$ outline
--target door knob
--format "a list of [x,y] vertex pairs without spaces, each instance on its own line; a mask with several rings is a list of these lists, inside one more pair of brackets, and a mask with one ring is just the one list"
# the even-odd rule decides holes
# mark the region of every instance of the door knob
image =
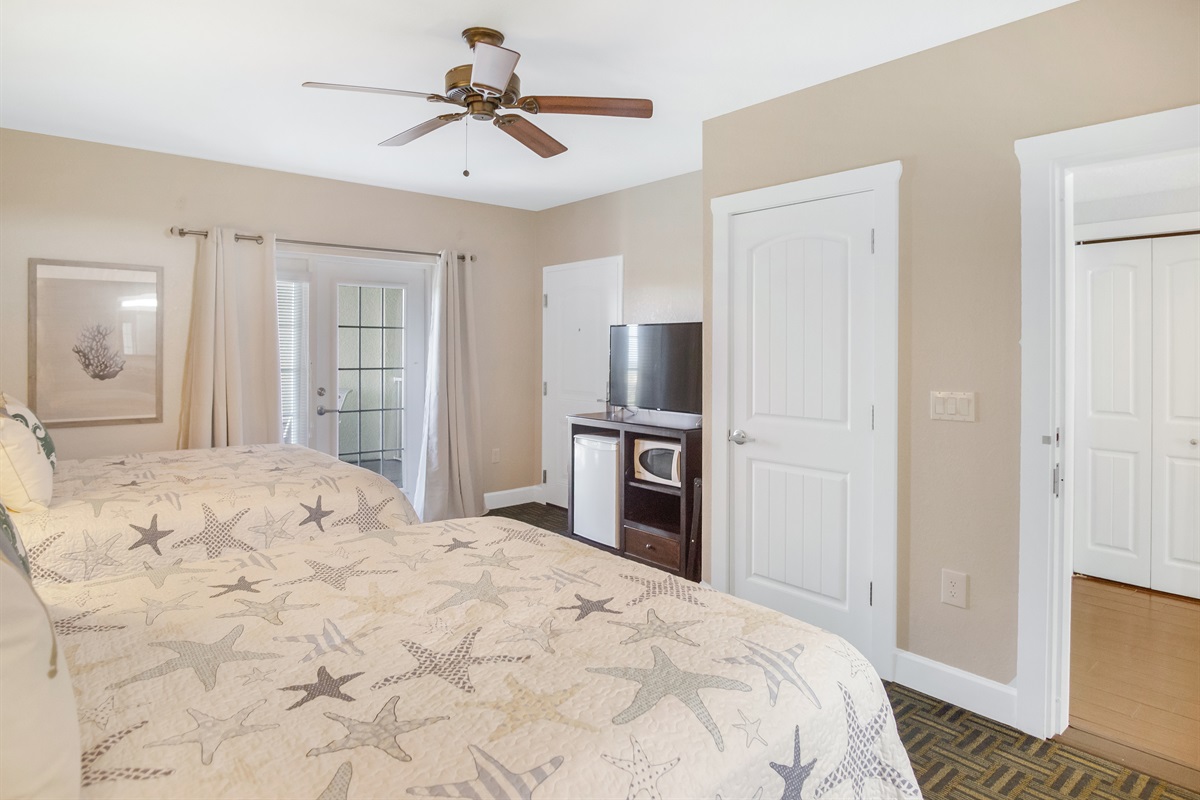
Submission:
[[741,446],[752,439],[742,430],[736,429],[728,435],[728,441]]
[[1197,438],[1192,438],[1189,442],[1191,446],[1195,446],[1200,445],[1200,440],[1196,439]]
[[328,409],[322,405],[319,405],[316,409],[316,413],[318,416],[322,416],[326,414],[341,414],[340,410],[336,409]]

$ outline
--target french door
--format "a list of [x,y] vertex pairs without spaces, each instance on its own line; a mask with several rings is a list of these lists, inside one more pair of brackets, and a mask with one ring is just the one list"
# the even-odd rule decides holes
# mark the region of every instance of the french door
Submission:
[[311,355],[306,402],[298,405],[307,409],[308,446],[383,475],[403,489],[411,489],[416,482],[417,459],[412,457],[419,447],[424,398],[428,274],[432,265],[411,262],[330,256],[279,254],[280,279],[301,274],[308,276],[311,320],[308,342]]

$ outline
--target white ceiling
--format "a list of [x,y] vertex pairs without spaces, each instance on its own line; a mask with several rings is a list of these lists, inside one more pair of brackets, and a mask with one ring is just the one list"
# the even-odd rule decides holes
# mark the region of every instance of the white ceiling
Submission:
[[[528,209],[541,209],[701,169],[701,121],[1065,4],[1072,0],[618,0],[584,3],[571,0],[344,0],[337,2],[314,0],[0,0],[0,126],[4,127]],[[472,24],[497,28],[507,36],[506,46],[519,51],[523,93],[650,97],[656,105],[653,120],[545,115],[534,120],[571,149],[544,161],[486,123],[469,125],[470,178],[464,178],[464,125],[448,126],[402,148],[380,148],[376,143],[450,108],[407,98],[301,89],[304,80],[441,92],[446,69],[472,60],[459,32]]]

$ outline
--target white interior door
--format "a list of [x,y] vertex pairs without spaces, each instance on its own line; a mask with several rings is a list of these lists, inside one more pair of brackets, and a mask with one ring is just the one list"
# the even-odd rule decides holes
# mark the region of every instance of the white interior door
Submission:
[[1141,586],[1149,586],[1151,573],[1152,399],[1152,279],[1150,239],[1076,246],[1076,383],[1074,463],[1075,476],[1073,569],[1080,573]]
[[1154,314],[1154,394],[1153,469],[1153,530],[1151,552],[1151,587],[1158,590],[1200,598],[1200,235],[1152,239]]
[[416,480],[417,458],[411,457],[419,445],[424,399],[428,264],[371,259],[312,257],[310,262],[313,275],[312,392],[309,403],[312,413],[310,446],[388,477],[402,489],[412,489]]
[[542,458],[545,502],[566,508],[568,500],[568,467],[571,451],[566,415],[604,411],[607,403],[609,327],[622,322],[622,258],[618,256],[544,268],[543,273],[543,354]]
[[874,286],[872,243],[875,193],[868,191],[739,214],[732,220],[729,273],[731,300],[729,363],[730,405],[729,482],[730,578],[733,593],[838,633],[864,652],[870,652],[873,494]]

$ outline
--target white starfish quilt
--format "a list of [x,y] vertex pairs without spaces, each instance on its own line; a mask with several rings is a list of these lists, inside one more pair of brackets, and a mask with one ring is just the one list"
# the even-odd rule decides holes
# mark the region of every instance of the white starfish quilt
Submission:
[[270,548],[62,584],[41,585],[77,690],[84,749],[85,798],[395,798],[408,796],[486,798],[892,798],[920,796],[883,687],[869,664],[842,639],[797,621],[522,523],[486,518],[340,534],[330,538],[278,538]]
[[35,583],[65,583],[117,576],[138,568],[162,576],[193,562],[239,552],[244,557],[284,541],[320,538],[333,532],[364,534],[419,522],[409,502],[393,484],[381,476],[313,450],[291,445],[257,445],[253,446],[126,455],[115,458],[59,461],[52,505],[47,511],[12,515],[26,545],[33,553],[38,567],[33,576]]

